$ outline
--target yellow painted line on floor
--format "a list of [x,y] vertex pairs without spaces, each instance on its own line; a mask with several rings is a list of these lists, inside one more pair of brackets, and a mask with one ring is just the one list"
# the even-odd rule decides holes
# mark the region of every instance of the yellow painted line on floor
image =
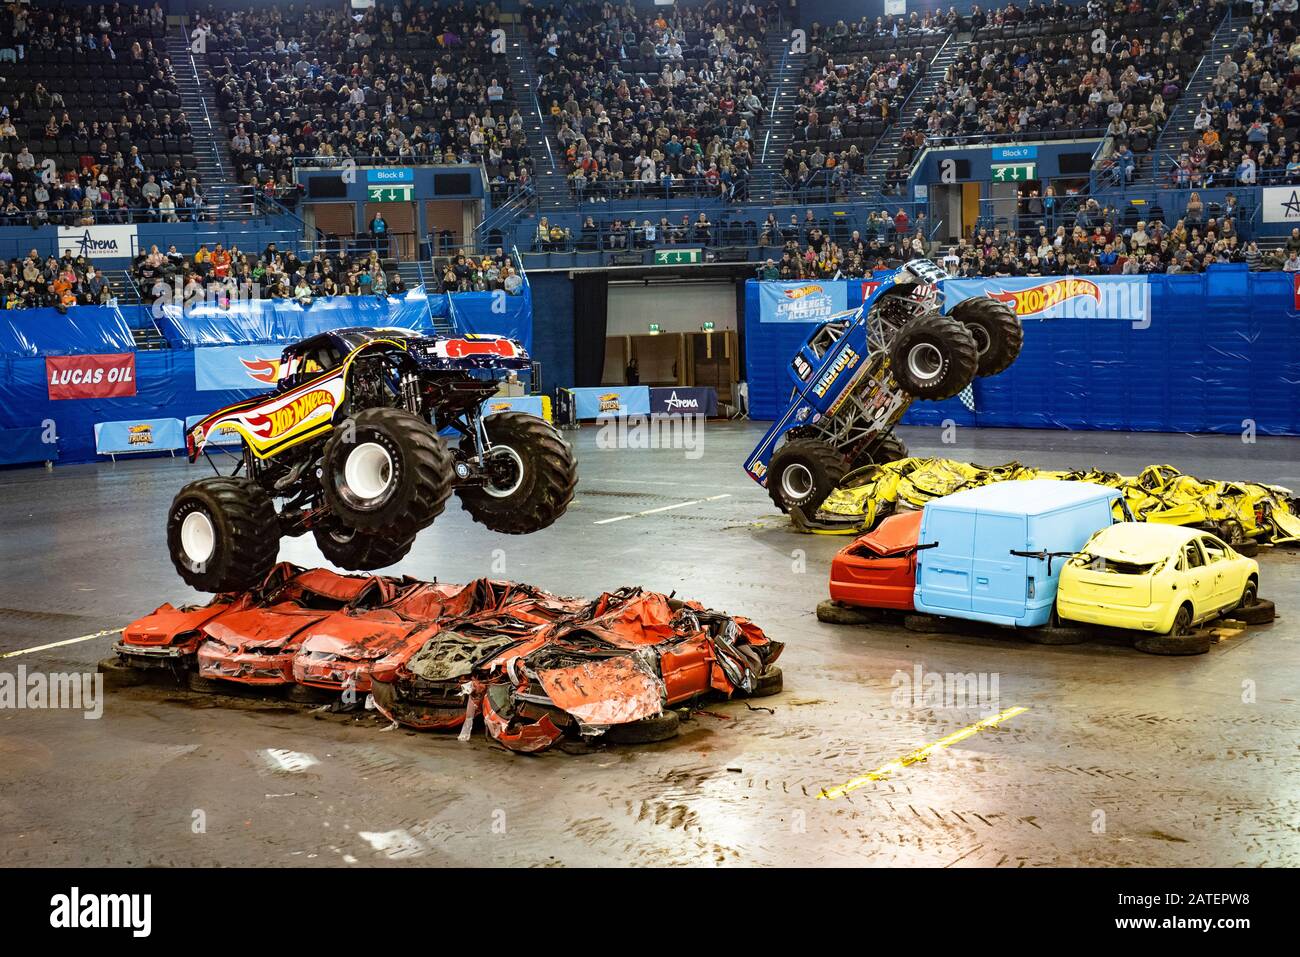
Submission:
[[731,497],[729,493],[667,505],[634,513],[627,514],[592,522],[596,525],[603,525],[643,516],[650,515],[699,504],[703,502],[710,502]]
[[124,631],[124,626],[114,629],[106,630],[83,636],[0,654],[0,659],[4,659],[87,641],[120,633]]
[[990,729],[1015,716],[1028,711],[1026,707],[1016,706],[984,719],[951,734],[933,743],[917,749],[872,771],[851,780],[842,785],[824,789],[816,796],[820,799],[833,799],[872,782],[881,780],[911,765],[925,760],[933,754],[976,734],[981,731]]

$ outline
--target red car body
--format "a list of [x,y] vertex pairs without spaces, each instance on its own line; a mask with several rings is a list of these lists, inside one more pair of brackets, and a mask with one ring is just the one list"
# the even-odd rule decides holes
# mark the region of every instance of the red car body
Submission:
[[873,530],[859,537],[839,552],[832,561],[829,590],[833,601],[854,606],[902,610],[912,610],[916,576],[917,547],[923,510],[917,509],[898,513],[885,519]]

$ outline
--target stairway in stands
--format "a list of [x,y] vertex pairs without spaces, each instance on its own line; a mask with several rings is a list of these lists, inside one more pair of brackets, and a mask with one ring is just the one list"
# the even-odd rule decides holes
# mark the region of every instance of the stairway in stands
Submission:
[[[427,293],[433,294],[436,290],[432,263],[424,263],[417,261],[402,261],[397,263],[397,270],[408,291],[421,284],[425,285]],[[449,336],[454,335],[454,327],[447,317],[435,316],[433,320],[435,331],[440,335]]]
[[764,107],[768,111],[760,141],[754,144],[757,154],[754,170],[759,173],[779,175],[782,171],[782,162],[786,151],[793,142],[793,117],[808,60],[807,52],[790,53],[789,34],[774,26],[766,40],[766,50],[770,71]]
[[866,159],[865,181],[860,190],[871,206],[881,205],[887,174],[892,170],[901,150],[901,136],[909,127],[918,108],[928,100],[944,77],[949,66],[956,58],[961,48],[969,43],[970,35],[952,33],[938,49],[928,65],[926,73],[904,101],[894,122],[885,130]]
[[1142,179],[1159,183],[1168,183],[1172,167],[1176,164],[1183,141],[1195,139],[1194,122],[1202,100],[1211,87],[1219,66],[1232,51],[1238,37],[1248,25],[1248,20],[1241,16],[1229,16],[1224,18],[1212,37],[1203,60],[1189,81],[1187,89],[1179,99],[1157,141],[1152,171]]
[[251,212],[251,203],[247,191],[235,181],[227,137],[216,113],[215,93],[204,56],[191,54],[188,40],[182,31],[167,35],[166,50],[176,78],[184,113],[191,125],[198,167],[197,172],[208,206],[220,205],[227,216],[237,204],[244,204]]
[[521,23],[505,24],[512,82],[512,93],[514,104],[524,121],[524,130],[534,173],[534,186],[542,209],[558,207],[568,199],[568,187],[565,177],[563,154],[554,138],[551,120],[537,96],[537,73],[535,56],[525,28]]

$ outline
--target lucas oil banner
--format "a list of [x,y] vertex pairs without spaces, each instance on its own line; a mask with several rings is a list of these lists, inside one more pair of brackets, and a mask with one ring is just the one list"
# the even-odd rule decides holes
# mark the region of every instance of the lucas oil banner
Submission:
[[950,279],[943,282],[944,304],[956,303],[975,296],[986,295],[1012,306],[1021,319],[1113,319],[1145,324],[1151,319],[1150,287],[1146,276],[1063,276],[1059,277],[1013,277],[982,279]]
[[848,308],[848,282],[828,281],[766,282],[758,284],[760,292],[760,321],[765,323],[776,322],[820,322]]

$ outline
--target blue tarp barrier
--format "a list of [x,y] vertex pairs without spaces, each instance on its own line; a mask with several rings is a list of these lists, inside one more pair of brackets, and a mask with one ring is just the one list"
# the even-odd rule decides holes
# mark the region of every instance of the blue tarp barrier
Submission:
[[184,448],[184,435],[181,422],[174,418],[163,418],[98,422],[93,426],[97,453],[101,455],[131,454],[152,452],[171,451]]
[[[915,401],[902,421],[906,424],[940,424],[948,419],[960,425],[1043,428],[1208,432],[1236,434],[1300,435],[1300,350],[1293,278],[1287,273],[1249,273],[1242,267],[1224,266],[1202,274],[1150,276],[1150,324],[1098,319],[1026,320],[1024,348],[1016,363],[1003,374],[974,383],[976,412],[968,411],[957,398],[938,403]],[[752,417],[772,420],[785,410],[792,384],[786,370],[791,357],[813,327],[807,323],[760,323],[754,280],[746,294],[746,363]],[[861,282],[849,284],[849,308],[861,303]]]
[[0,355],[29,357],[52,355],[121,353],[136,348],[131,331],[132,323],[141,307],[72,306],[65,313],[53,308],[0,310]]
[[509,295],[502,292],[481,292],[459,293],[444,297],[448,302],[448,314],[458,334],[493,334],[509,337],[521,343],[531,355],[533,348],[533,314],[530,294],[526,291],[518,295]]
[[290,343],[332,329],[350,326],[391,326],[433,333],[436,309],[445,309],[445,296],[427,297],[422,285],[399,297],[343,296],[319,298],[304,306],[295,300],[236,299],[227,308],[214,303],[201,303],[190,306],[163,305],[154,310],[158,328],[173,348],[254,343]]
[[24,428],[0,429],[0,466],[41,462],[58,460],[60,456],[58,441],[47,441],[49,433],[45,427],[33,426]]
[[54,422],[62,453],[61,462],[95,461],[94,424],[98,422],[171,417],[182,419],[191,415],[207,414],[247,396],[249,392],[221,391],[195,392],[194,387],[194,352],[186,350],[160,350],[136,352],[137,394],[133,397],[52,401],[48,397],[44,358],[0,359],[0,428],[25,427],[48,420]]

